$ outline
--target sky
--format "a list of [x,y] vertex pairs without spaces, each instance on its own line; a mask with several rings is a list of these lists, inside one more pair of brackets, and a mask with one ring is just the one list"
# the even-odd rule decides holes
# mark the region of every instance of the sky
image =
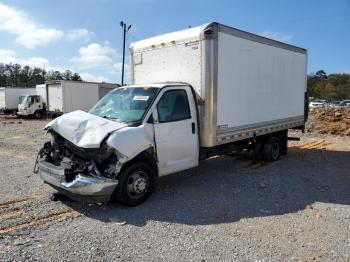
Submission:
[[[308,49],[308,74],[314,73],[321,69],[328,73],[350,73],[350,0],[239,0],[194,1],[146,0],[58,0],[54,1],[40,0],[0,0],[0,63],[19,63],[23,65],[37,66],[50,70],[64,70],[69,69],[80,74],[84,80],[112,82],[120,83],[122,54],[122,30],[119,24],[121,20],[132,26],[127,35],[127,47],[134,41],[214,21],[246,31],[264,36]],[[126,54],[127,60],[126,71],[128,71],[128,48]]]

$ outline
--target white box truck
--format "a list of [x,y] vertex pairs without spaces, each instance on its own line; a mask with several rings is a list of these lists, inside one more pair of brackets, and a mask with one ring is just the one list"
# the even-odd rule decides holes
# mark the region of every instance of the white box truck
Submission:
[[52,141],[46,143],[38,155],[37,165],[39,174],[45,182],[71,197],[89,197],[99,201],[116,200],[126,205],[136,205],[142,203],[151,193],[155,178],[198,166],[201,161],[213,156],[251,150],[257,158],[267,161],[275,161],[287,153],[288,129],[295,128],[303,129],[307,114],[306,101],[306,75],[307,53],[305,49],[276,41],[216,23],[209,23],[201,26],[159,36],[133,43],[130,48],[132,85],[122,87],[110,93],[98,102],[88,113],[77,111],[61,116],[45,126],[52,137]]
[[36,118],[41,118],[45,113],[49,113],[57,115],[78,110],[89,111],[96,103],[99,100],[106,94],[113,89],[117,88],[119,85],[115,84],[75,81],[58,80],[56,81],[48,81],[44,84],[38,85],[36,87],[36,95],[27,96],[23,99],[22,103],[18,105],[18,110],[17,114],[21,116],[33,116]]
[[24,96],[29,95],[35,94],[35,88],[17,87],[0,87],[0,112],[7,113],[13,112],[16,113],[18,104],[22,101],[20,101]]

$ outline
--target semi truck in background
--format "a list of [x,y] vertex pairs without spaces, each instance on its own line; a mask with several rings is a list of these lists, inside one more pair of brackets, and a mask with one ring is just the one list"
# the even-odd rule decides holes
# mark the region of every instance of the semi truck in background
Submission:
[[46,113],[50,113],[54,115],[58,115],[77,110],[82,110],[86,111],[90,110],[93,105],[111,90],[116,88],[120,85],[107,83],[100,83],[77,81],[56,80],[58,81],[48,81],[43,84],[36,86],[36,94],[25,96],[20,104],[18,104],[18,110],[17,115],[22,116],[33,116],[36,118],[42,118]]
[[0,87],[0,112],[3,113],[12,113],[10,112],[16,113],[18,105],[25,96],[35,94],[36,92],[35,88],[19,87]]
[[256,158],[266,161],[275,161],[287,153],[288,129],[303,129],[307,116],[306,82],[307,56],[306,49],[276,41],[217,23],[210,23],[204,25],[135,42],[130,46],[132,85],[121,87],[111,92],[99,101],[89,112],[77,111],[66,114],[50,122],[46,127],[52,138],[50,142],[45,143],[38,155],[37,166],[41,178],[48,184],[72,198],[84,197],[98,201],[116,200],[125,205],[135,206],[145,201],[152,191],[155,178],[199,166],[200,162],[213,156],[248,151],[253,151]]

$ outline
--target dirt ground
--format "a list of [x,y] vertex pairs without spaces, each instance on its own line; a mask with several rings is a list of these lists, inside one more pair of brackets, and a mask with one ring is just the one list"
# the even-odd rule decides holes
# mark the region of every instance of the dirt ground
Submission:
[[43,128],[47,121],[10,119],[0,118],[0,261],[213,261],[350,261],[350,137],[319,134],[303,134],[295,132],[290,136],[301,136],[301,142],[290,142],[288,155],[271,164],[261,163],[254,164],[247,154],[234,157],[219,157],[203,162],[199,168],[159,179],[156,191],[147,202],[140,206],[129,208],[114,204],[85,204],[67,200],[51,201],[50,198],[54,190],[42,183],[38,175],[32,173],[35,157],[43,142],[49,139]]
[[310,110],[309,115],[309,120],[307,124],[306,128],[308,132],[324,134],[330,134],[346,136],[350,136],[350,107],[337,107],[335,108],[315,108]]

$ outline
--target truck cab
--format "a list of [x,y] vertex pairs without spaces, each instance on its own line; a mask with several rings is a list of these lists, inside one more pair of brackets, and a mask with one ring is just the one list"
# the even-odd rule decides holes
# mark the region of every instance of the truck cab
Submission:
[[[159,175],[165,175],[187,169],[198,165],[198,155],[199,147],[197,127],[197,114],[194,94],[190,85],[179,83],[173,83],[171,84],[164,84],[126,87],[113,91],[99,102],[89,113],[100,117],[109,119],[128,124],[130,132],[134,128],[141,129],[148,133],[148,142],[141,147],[135,144],[135,148],[131,154],[126,154],[130,159],[150,146],[154,147],[158,162],[158,171]],[[127,132],[125,138],[129,146],[133,138]],[[117,149],[117,144],[110,140],[115,146]]]
[[27,96],[22,96],[20,99],[20,103],[18,104],[18,108],[17,115],[22,116],[33,116],[38,119],[42,118],[45,112],[45,103],[43,102],[43,98],[39,95],[25,95]]

